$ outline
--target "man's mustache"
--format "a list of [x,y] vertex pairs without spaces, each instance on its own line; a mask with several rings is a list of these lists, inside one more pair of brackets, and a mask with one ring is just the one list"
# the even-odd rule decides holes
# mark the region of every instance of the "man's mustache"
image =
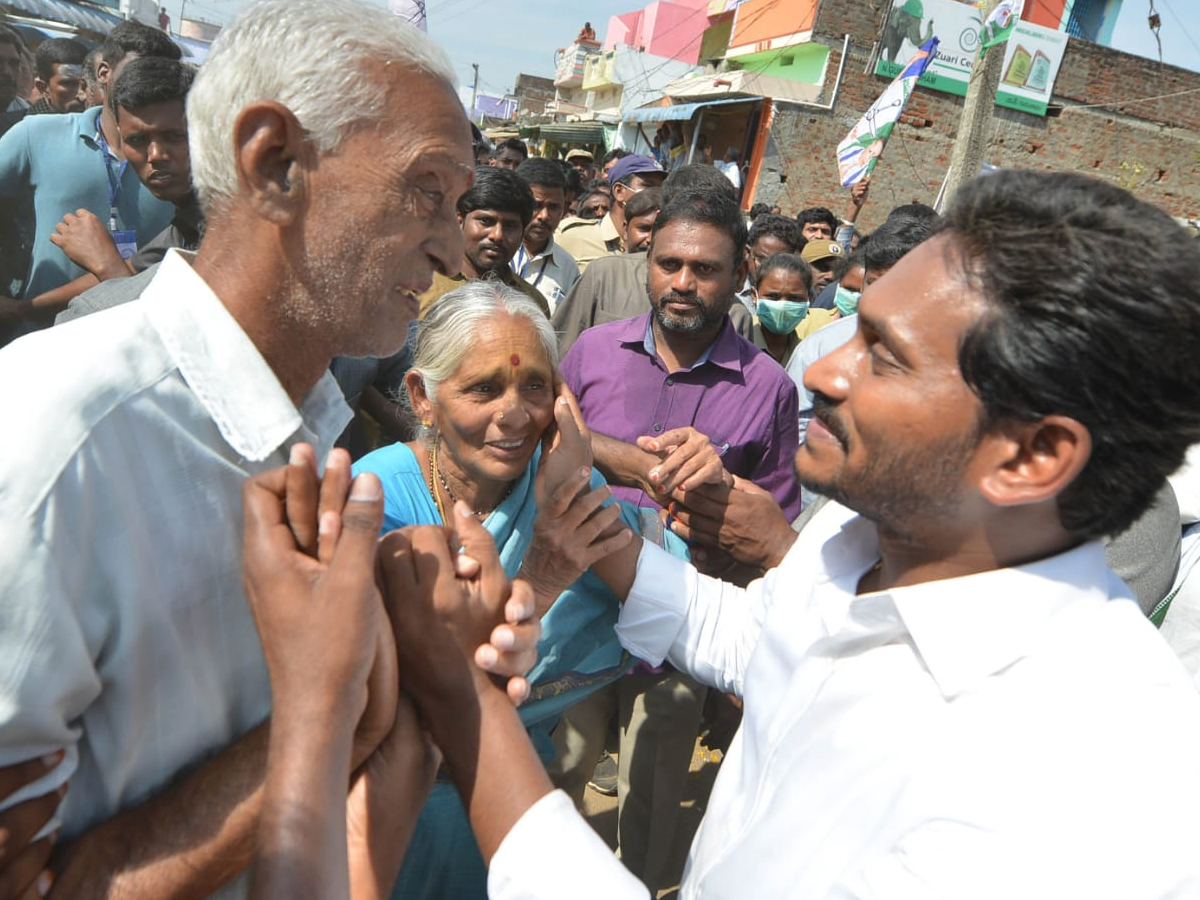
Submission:
[[814,392],[813,401],[813,417],[819,420],[822,425],[840,442],[844,445],[848,442],[848,435],[846,427],[835,411],[834,404],[824,395],[818,392]]

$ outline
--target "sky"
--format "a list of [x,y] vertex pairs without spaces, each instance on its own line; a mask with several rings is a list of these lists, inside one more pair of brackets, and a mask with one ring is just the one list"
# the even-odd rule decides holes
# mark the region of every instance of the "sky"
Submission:
[[[590,21],[602,41],[610,17],[645,6],[633,0],[434,0],[427,0],[429,34],[447,50],[462,86],[469,91],[472,81],[472,63],[479,63],[479,93],[496,96],[511,92],[518,73],[554,77],[554,49],[568,45],[586,21]],[[1162,61],[1200,72],[1200,2],[1196,0],[1152,0],[1161,18]],[[1158,48],[1146,24],[1151,0],[1123,0],[1114,35],[1115,48],[1158,60]],[[249,0],[182,0],[188,16],[219,22],[229,21]],[[177,22],[180,0],[167,0],[167,10]],[[862,2],[866,0],[830,0],[834,2]],[[386,0],[369,0],[383,6]]]

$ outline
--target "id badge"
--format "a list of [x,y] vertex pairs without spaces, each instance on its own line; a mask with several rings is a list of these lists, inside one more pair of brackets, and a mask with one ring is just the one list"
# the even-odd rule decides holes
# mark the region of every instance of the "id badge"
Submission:
[[118,251],[123,259],[129,259],[135,254],[137,249],[136,240],[136,233],[132,230],[119,230],[110,232],[114,240]]

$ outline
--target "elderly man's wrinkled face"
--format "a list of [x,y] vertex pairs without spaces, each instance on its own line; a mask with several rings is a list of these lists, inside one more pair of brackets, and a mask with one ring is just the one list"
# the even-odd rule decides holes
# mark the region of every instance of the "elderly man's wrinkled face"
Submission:
[[456,275],[462,263],[463,239],[454,207],[471,182],[473,156],[469,124],[453,90],[439,80],[393,65],[381,76],[388,101],[381,116],[346,135],[337,149],[323,157],[306,175],[308,195],[300,243],[290,248],[306,300],[293,314],[320,321],[333,336],[337,355],[389,356],[405,343],[409,324],[419,311],[416,296],[431,287],[434,271]]

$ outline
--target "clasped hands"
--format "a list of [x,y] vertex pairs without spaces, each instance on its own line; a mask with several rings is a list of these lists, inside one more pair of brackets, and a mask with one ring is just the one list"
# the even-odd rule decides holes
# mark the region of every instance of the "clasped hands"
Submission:
[[[244,489],[245,531],[243,564],[246,594],[258,628],[272,682],[274,714],[295,708],[338,727],[352,719],[356,731],[352,763],[357,769],[392,732],[398,717],[414,722],[407,707],[410,695],[425,717],[455,713],[440,704],[464,699],[463,691],[498,687],[517,703],[528,694],[524,673],[534,664],[540,628],[529,589],[505,578],[489,534],[471,516],[456,515],[457,533],[438,526],[414,526],[378,538],[383,518],[382,488],[377,478],[367,473],[351,480],[349,455],[339,449],[330,454],[323,476],[318,478],[314,452],[304,444],[294,447],[289,465],[248,479]],[[420,733],[404,738],[421,741]]]

